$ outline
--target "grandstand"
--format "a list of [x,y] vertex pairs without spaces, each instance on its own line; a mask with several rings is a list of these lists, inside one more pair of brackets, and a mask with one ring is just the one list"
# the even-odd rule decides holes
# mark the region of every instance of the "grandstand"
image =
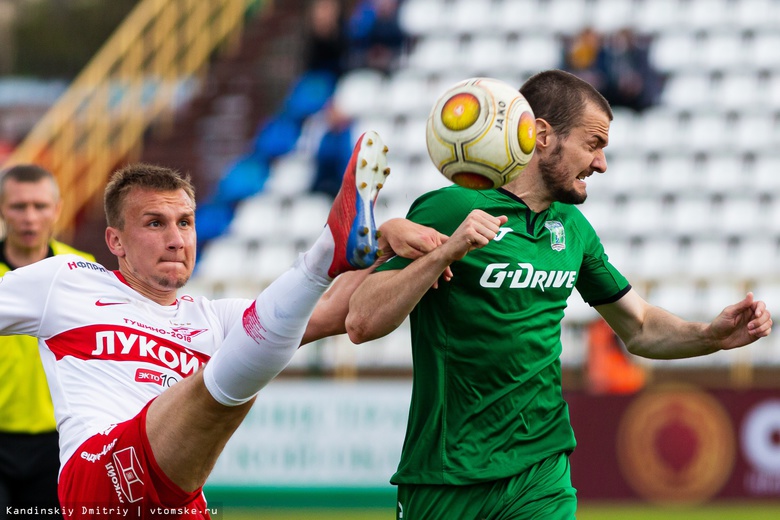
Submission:
[[[434,100],[447,86],[473,75],[493,76],[518,86],[536,71],[561,66],[563,39],[588,25],[607,33],[627,25],[652,38],[651,63],[668,78],[659,105],[639,113],[616,107],[607,150],[608,172],[588,178],[589,199],[581,208],[598,232],[612,261],[647,299],[686,318],[708,320],[750,290],[780,313],[780,66],[780,0],[401,0],[400,21],[409,38],[396,68],[389,73],[366,68],[349,69],[335,85],[332,101],[352,119],[352,133],[377,130],[390,148],[391,177],[379,196],[377,220],[403,216],[418,195],[449,184],[427,159],[424,124]],[[137,158],[193,172],[202,207],[251,146],[263,124],[288,102],[301,74],[306,0],[144,0],[69,89],[60,83],[0,81],[0,131],[13,131],[41,120],[10,158],[41,161],[58,173],[71,211],[64,233],[80,248],[95,252],[108,267],[114,264],[102,246],[103,215],[95,195],[114,166]],[[215,502],[261,504],[318,500],[355,504],[392,506],[394,499],[386,481],[395,466],[407,410],[411,357],[408,322],[386,337],[357,347],[344,335],[302,347],[287,370],[265,392],[215,472]],[[331,205],[328,196],[308,192],[314,175],[318,112],[295,142],[275,143],[291,148],[255,172],[268,178],[249,186],[236,186],[229,214],[198,220],[199,232],[219,230],[201,249],[199,265],[186,290],[198,295],[253,297],[277,276],[315,239]],[[777,401],[780,343],[776,333],[747,348],[688,360],[656,362],[633,358],[657,383],[686,381],[711,390],[728,413],[714,407],[694,409],[693,419],[731,416],[727,425],[704,422],[698,431],[680,419],[688,409],[661,410],[648,424],[663,424],[674,437],[672,455],[701,454],[701,439],[715,432],[722,444],[746,451],[719,467],[699,465],[706,472],[734,477],[723,489],[715,486],[695,498],[777,498],[780,487]],[[563,374],[576,432],[587,448],[575,452],[574,476],[584,499],[647,499],[626,483],[637,475],[622,476],[616,460],[618,423],[635,395],[592,395],[587,388],[588,325],[598,315],[573,294],[563,325]],[[34,94],[52,109],[19,110]]]
[[[667,77],[660,104],[640,113],[616,106],[607,152],[609,172],[590,179],[589,200],[581,207],[597,229],[612,260],[647,299],[690,319],[706,319],[749,289],[776,309],[780,301],[780,278],[775,267],[780,245],[780,176],[780,65],[775,54],[780,45],[780,1],[764,0],[402,0],[399,20],[409,39],[397,67],[390,74],[367,68],[351,69],[338,80],[332,99],[337,108],[353,119],[353,135],[376,129],[390,145],[393,175],[381,193],[376,213],[380,221],[403,215],[419,194],[448,184],[430,163],[425,149],[424,123],[433,101],[448,86],[471,75],[493,76],[518,86],[535,71],[561,66],[563,38],[589,25],[604,33],[628,26],[652,38],[651,63]],[[118,33],[43,121],[68,121],[69,106],[96,105],[96,115],[89,115],[92,135],[107,135],[106,144],[55,129],[33,135],[64,136],[85,148],[73,156],[113,147],[122,159],[93,156],[98,171],[113,161],[135,158],[171,164],[193,173],[201,198],[207,197],[250,146],[261,123],[288,101],[301,70],[306,2],[249,2],[230,0],[224,6],[244,5],[246,26],[234,29],[227,44],[216,36],[212,45],[229,51],[214,55],[210,69],[195,60],[208,58],[203,49],[169,52],[156,34],[170,26],[147,13],[139,34],[161,44],[160,53],[147,43],[147,59],[128,52],[123,43],[137,37]],[[323,222],[329,202],[326,196],[308,193],[314,169],[317,129],[303,135],[259,174],[268,176],[231,210],[229,225],[212,225],[222,217],[204,218],[199,226],[206,237],[215,226],[219,235],[206,245],[190,289],[207,295],[252,295],[277,276],[314,237],[313,222]],[[353,372],[407,371],[411,367],[406,327],[387,337],[358,349],[345,338],[333,338],[300,353],[294,367]],[[4,134],[17,134],[41,113],[40,100],[51,105],[65,88],[61,81],[33,82],[13,78],[0,84]],[[149,80],[138,97],[150,108],[144,125],[154,125],[151,134],[130,117],[121,131],[104,132],[100,126],[101,98],[109,100],[108,112],[129,115],[122,74],[137,61],[155,75],[162,55],[171,59],[172,88]],[[78,200],[65,231],[78,246],[98,250],[81,237],[103,234],[99,203],[90,199],[102,180],[79,185],[81,159],[52,165]],[[721,368],[746,364],[754,368],[776,367],[780,362],[780,343],[772,337],[762,340],[759,348],[658,365],[658,369],[696,367]],[[577,374],[586,358],[583,325],[597,315],[573,295],[565,322],[564,366]],[[111,66],[105,90],[88,87],[97,69],[103,70],[112,45],[126,53]],[[143,144],[128,144],[127,131],[145,139]],[[193,13],[180,24],[209,18]],[[171,9],[177,2],[165,2],[151,9]],[[52,141],[41,150],[65,147]],[[651,369],[656,363],[640,360]]]
[[[780,228],[777,168],[780,163],[780,64],[776,57],[780,3],[770,0],[737,2],[728,0],[405,0],[401,8],[401,22],[411,37],[398,70],[388,75],[369,69],[352,70],[340,79],[333,98],[354,120],[354,135],[371,128],[380,132],[390,146],[393,175],[380,195],[377,211],[379,220],[402,215],[419,194],[446,184],[427,158],[423,127],[432,102],[447,86],[466,77],[485,74],[519,85],[534,71],[561,66],[561,37],[589,24],[605,32],[627,25],[653,37],[651,60],[668,77],[661,104],[640,114],[616,106],[607,152],[609,172],[590,179],[589,198],[582,208],[598,230],[613,261],[648,300],[690,319],[707,319],[750,289],[776,309],[780,285],[776,264]],[[313,157],[303,146],[274,162],[264,192],[241,203],[228,232],[208,245],[192,287],[208,292],[251,292],[269,282],[311,238],[311,222],[323,221],[328,205],[321,197],[303,194],[311,176]],[[293,364],[301,368],[317,364],[327,371],[345,362],[355,364],[351,371],[409,368],[408,334],[402,330],[357,350],[343,337],[301,354]],[[761,367],[780,364],[780,343],[768,337],[753,349],[664,364],[663,367],[724,367],[746,363]],[[585,357],[581,326],[596,315],[574,295],[565,322],[564,366],[580,367]],[[278,222],[291,226],[281,234]]]

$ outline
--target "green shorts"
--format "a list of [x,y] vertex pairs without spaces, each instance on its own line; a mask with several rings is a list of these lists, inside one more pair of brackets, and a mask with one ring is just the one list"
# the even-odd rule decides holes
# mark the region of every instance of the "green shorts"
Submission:
[[550,520],[574,520],[577,504],[576,491],[571,482],[569,456],[563,453],[549,457],[516,476],[472,485],[437,485],[403,484],[398,485],[397,520],[497,520],[541,519]]

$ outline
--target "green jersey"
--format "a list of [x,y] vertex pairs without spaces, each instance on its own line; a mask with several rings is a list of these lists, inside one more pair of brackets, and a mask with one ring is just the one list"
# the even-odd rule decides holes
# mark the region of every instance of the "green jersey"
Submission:
[[[575,287],[591,305],[616,301],[631,288],[626,280],[610,263],[594,230],[576,206],[556,203],[537,215],[518,198],[503,190],[477,191],[453,186],[423,195],[411,207],[408,218],[450,236],[473,209],[481,209],[493,216],[507,215],[508,219],[492,242],[451,265],[453,280],[427,292],[410,315],[413,368],[413,386],[409,420],[398,471],[390,481],[395,484],[437,484],[466,485],[513,476],[553,454],[573,450],[576,444],[561,386],[561,324],[567,300]],[[411,261],[396,256],[378,270],[402,269]]]

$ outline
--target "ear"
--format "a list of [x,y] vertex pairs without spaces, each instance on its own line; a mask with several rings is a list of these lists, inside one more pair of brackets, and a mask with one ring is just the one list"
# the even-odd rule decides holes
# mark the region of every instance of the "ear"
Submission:
[[105,233],[105,240],[107,245],[109,249],[112,254],[119,258],[123,258],[126,254],[124,250],[123,243],[122,239],[120,235],[120,231],[116,228],[111,227],[107,227]]
[[56,223],[59,219],[62,211],[63,206],[63,202],[61,198],[56,203],[54,212],[55,212],[54,222]]
[[535,119],[536,127],[536,145],[537,149],[542,149],[550,147],[555,136],[551,125],[546,120],[539,118]]

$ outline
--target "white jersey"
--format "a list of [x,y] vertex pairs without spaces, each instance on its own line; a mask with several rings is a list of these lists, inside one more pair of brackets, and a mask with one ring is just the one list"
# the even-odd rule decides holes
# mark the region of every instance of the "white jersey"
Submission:
[[0,279],[0,335],[23,334],[39,337],[39,348],[52,396],[60,439],[60,457],[62,466],[85,440],[112,425],[132,418],[152,399],[183,378],[194,373],[207,362],[223,341],[231,326],[240,322],[242,315],[252,301],[245,299],[223,299],[211,301],[205,298],[183,295],[171,306],[162,306],[146,298],[130,287],[119,274],[75,255],[59,255],[10,272]]

